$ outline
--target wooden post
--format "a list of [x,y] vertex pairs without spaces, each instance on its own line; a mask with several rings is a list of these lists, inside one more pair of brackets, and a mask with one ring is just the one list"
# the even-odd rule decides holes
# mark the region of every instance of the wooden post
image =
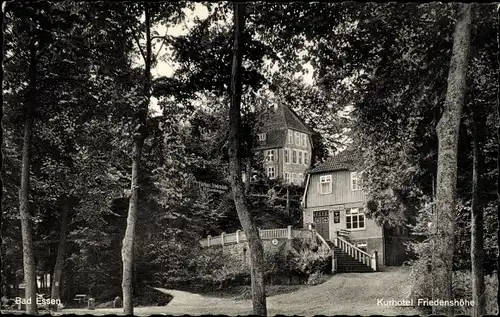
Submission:
[[371,262],[371,266],[374,271],[377,271],[378,265],[377,251],[373,251]]
[[225,238],[225,233],[223,233],[225,232],[221,233],[221,243],[223,247],[225,242],[225,240],[224,242]]
[[336,273],[337,269],[337,257],[336,259],[335,254],[333,251],[332,258],[332,272],[333,274]]
[[207,238],[207,246],[210,247],[211,245],[211,235],[208,235]]
[[240,230],[236,230],[236,243],[240,243],[240,236],[239,233],[240,235]]
[[290,240],[292,239],[292,226],[290,225],[288,226],[287,227],[287,239]]

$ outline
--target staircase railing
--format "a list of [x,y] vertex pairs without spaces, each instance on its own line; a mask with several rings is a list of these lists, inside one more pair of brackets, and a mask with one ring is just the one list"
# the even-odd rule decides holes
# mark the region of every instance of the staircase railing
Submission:
[[314,232],[316,235],[316,236],[321,242],[328,250],[331,250],[331,248],[329,244],[327,242],[318,232],[314,230]]
[[376,251],[371,255],[348,242],[342,238],[336,237],[334,241],[335,246],[346,253],[348,255],[352,257],[367,266],[372,268],[373,270],[377,271],[377,253]]

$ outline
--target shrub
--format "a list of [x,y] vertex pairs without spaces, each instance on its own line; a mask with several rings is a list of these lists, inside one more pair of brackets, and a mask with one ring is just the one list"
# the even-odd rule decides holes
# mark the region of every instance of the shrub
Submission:
[[321,273],[323,274],[328,272],[328,268],[331,262],[331,250],[323,246],[319,246],[315,252],[309,248],[302,248],[298,250],[294,249],[291,250],[293,257],[291,260],[294,265],[294,269],[309,276],[315,273]]

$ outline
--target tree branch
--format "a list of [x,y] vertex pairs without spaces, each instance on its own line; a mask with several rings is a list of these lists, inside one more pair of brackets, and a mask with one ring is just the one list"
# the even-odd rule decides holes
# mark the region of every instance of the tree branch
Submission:
[[131,26],[128,26],[129,30],[130,30],[135,41],[139,49],[140,53],[143,58],[144,61],[146,61],[146,55],[141,46],[140,45],[139,39],[136,34],[134,30],[133,30]]

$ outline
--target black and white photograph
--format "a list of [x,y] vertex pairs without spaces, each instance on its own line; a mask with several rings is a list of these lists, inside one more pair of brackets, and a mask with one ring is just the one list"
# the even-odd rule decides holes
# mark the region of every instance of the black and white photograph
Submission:
[[317,315],[448,316],[467,315],[475,317],[500,314],[499,270],[500,266],[500,3],[431,2],[425,3],[372,2],[162,1],[17,1],[2,1],[3,31],[2,85],[1,313],[19,315],[138,315],[313,316]]

